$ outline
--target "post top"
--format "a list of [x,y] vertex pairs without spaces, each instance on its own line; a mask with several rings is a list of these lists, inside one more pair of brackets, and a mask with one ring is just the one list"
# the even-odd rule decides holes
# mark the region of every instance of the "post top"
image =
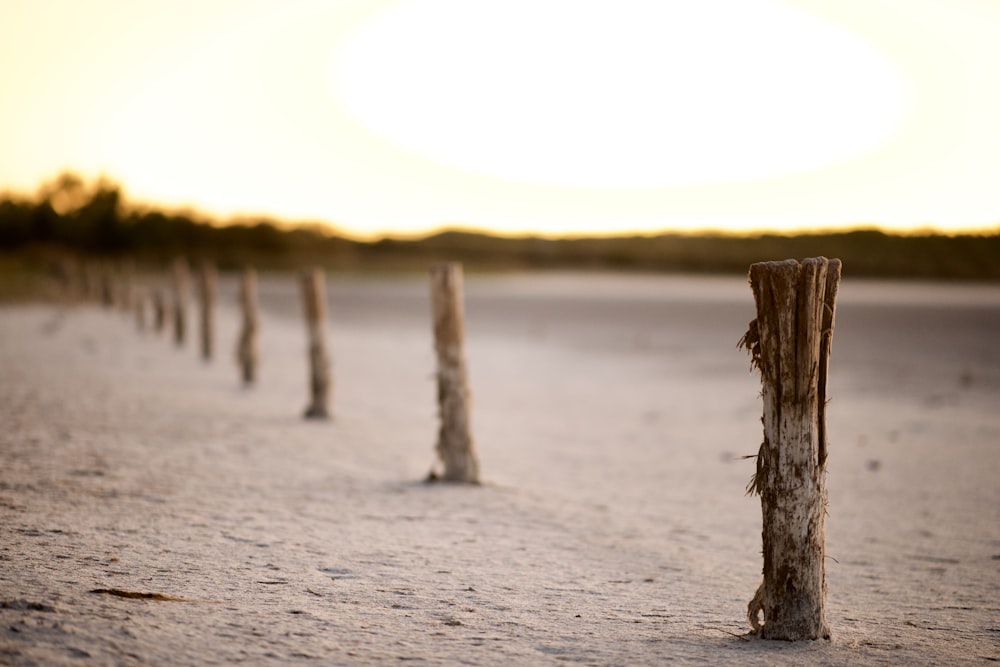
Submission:
[[826,263],[831,264],[840,264],[840,259],[829,259],[820,255],[819,257],[805,258],[800,261],[795,259],[790,259],[774,261],[757,262],[751,265],[753,267],[762,267],[775,268],[791,266],[795,266],[813,264],[822,264]]
[[830,259],[820,256],[821,257],[806,258],[802,260],[790,259],[775,261],[758,262],[750,265],[749,273],[752,279],[753,275],[771,274],[796,274],[801,269],[810,267],[816,269],[823,267],[838,274],[841,269],[841,261],[837,259]]

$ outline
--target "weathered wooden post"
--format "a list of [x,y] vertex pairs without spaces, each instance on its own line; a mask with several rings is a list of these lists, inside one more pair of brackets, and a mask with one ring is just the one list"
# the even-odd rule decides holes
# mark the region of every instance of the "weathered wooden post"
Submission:
[[187,315],[190,286],[190,273],[187,261],[181,257],[174,259],[173,268],[173,299],[174,311],[173,315],[174,333],[174,340],[177,346],[183,346],[185,342],[187,333]]
[[328,403],[331,388],[330,369],[330,360],[326,350],[325,335],[325,300],[326,302],[324,272],[319,267],[302,272],[301,280],[308,339],[308,354],[310,365],[310,379],[311,401],[304,413],[305,418],[325,419],[329,417]]
[[216,294],[217,273],[214,265],[207,261],[203,261],[200,267],[199,274],[198,287],[200,322],[201,355],[204,361],[210,361],[213,355],[214,331],[214,306]]
[[241,370],[241,374],[244,384],[249,385],[256,381],[258,358],[258,334],[259,324],[257,294],[257,275],[255,270],[248,266],[243,270],[240,289],[240,301],[242,313],[242,326],[237,345],[237,360]]
[[437,389],[440,423],[436,452],[443,467],[441,473],[433,469],[428,480],[440,480],[452,482],[479,483],[479,465],[471,435],[468,380],[464,352],[463,271],[460,263],[442,263],[431,266],[432,309],[437,367]]
[[750,266],[749,278],[756,304],[756,317],[739,344],[751,353],[752,364],[760,370],[762,383],[764,439],[757,456],[757,469],[747,491],[761,496],[763,527],[763,580],[748,606],[748,620],[755,633],[766,639],[795,640],[830,638],[826,616],[825,539],[827,439],[825,417],[828,365],[841,267],[840,260],[820,258],[759,263]]

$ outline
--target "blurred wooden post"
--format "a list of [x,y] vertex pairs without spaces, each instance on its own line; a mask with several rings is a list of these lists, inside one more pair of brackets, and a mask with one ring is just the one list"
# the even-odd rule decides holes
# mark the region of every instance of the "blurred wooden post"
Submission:
[[93,260],[90,268],[92,299],[96,304],[103,304],[104,298],[104,282],[103,269],[101,263],[97,260]]
[[319,267],[302,272],[301,280],[304,308],[307,329],[309,352],[311,401],[304,414],[305,418],[325,419],[329,417],[328,405],[331,386],[330,373],[330,361],[326,350],[325,335],[325,304],[326,300],[324,272]]
[[132,306],[136,324],[137,331],[144,334],[147,329],[147,305],[148,297],[147,290],[143,287],[133,283],[132,292]]
[[473,443],[470,426],[469,392],[464,352],[463,272],[460,263],[440,263],[430,268],[434,333],[437,362],[437,383],[440,424],[436,451],[444,469],[440,474],[432,471],[429,479],[453,482],[479,483],[479,465]]
[[158,334],[162,333],[165,329],[167,324],[167,302],[163,287],[157,286],[152,293],[152,299],[154,322],[154,331]]
[[243,272],[240,289],[240,299],[242,314],[242,325],[237,348],[237,358],[244,384],[248,385],[253,384],[256,380],[258,357],[258,333],[259,325],[257,295],[257,273],[252,267],[246,267]]
[[96,302],[100,302],[100,285],[101,281],[99,265],[93,260],[85,261],[83,266],[84,298],[89,301]]
[[73,257],[69,261],[71,293],[74,302],[84,302],[87,298],[87,281],[85,267],[83,261],[77,257]]
[[118,273],[117,288],[117,295],[116,304],[123,313],[127,315],[134,312],[134,306],[135,276],[136,270],[134,261],[130,259],[126,259],[121,262]]
[[214,332],[214,308],[216,293],[217,273],[215,267],[209,261],[203,261],[200,267],[199,273],[198,288],[200,320],[201,355],[204,361],[211,361],[213,354]]
[[72,302],[78,291],[74,283],[75,273],[72,261],[67,256],[61,256],[51,264],[52,275],[58,286],[60,299],[64,302]]
[[114,267],[106,261],[101,263],[99,270],[100,280],[100,300],[104,308],[109,309],[113,308],[115,304],[115,282]]
[[183,346],[185,342],[187,333],[187,315],[190,285],[190,273],[187,261],[183,258],[175,258],[173,265],[173,274],[174,311],[173,315],[174,335],[174,340],[177,346]]
[[755,633],[767,639],[794,640],[830,638],[826,615],[825,540],[827,436],[825,419],[827,375],[841,267],[840,260],[821,258],[752,264],[749,276],[758,314],[739,344],[750,352],[753,365],[760,370],[762,383],[764,439],[757,457],[757,470],[747,490],[760,495],[763,521],[763,580],[748,608],[748,619]]

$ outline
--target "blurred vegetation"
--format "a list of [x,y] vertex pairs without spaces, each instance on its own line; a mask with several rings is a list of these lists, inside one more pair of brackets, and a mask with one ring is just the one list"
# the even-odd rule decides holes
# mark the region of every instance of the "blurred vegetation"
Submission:
[[368,243],[336,235],[319,224],[291,226],[271,220],[235,220],[222,225],[189,212],[167,212],[150,207],[126,206],[120,187],[104,179],[89,183],[69,172],[43,184],[33,198],[0,194],[0,275],[9,290],[32,289],[11,279],[29,266],[46,265],[65,257],[114,261],[130,258],[141,266],[160,267],[175,256],[212,260],[223,270],[251,264],[263,270],[283,270],[318,264],[330,270],[373,271],[423,270],[430,261],[461,260],[469,270],[568,269],[744,273],[752,262],[823,255],[840,258],[851,276],[953,279],[1000,280],[1000,226],[991,234],[949,236],[938,234],[891,235],[875,230],[789,235],[668,234],[609,238],[575,238],[497,237],[472,232],[448,231],[417,239],[388,238]]

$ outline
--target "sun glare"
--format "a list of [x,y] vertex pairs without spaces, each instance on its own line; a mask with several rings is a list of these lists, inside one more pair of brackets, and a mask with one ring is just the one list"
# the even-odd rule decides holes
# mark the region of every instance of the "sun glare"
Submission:
[[873,224],[887,228],[993,229],[998,217],[996,185],[1000,176],[1000,41],[1000,3],[971,0],[916,2],[909,0],[621,0],[613,3],[572,0],[335,0],[299,0],[290,3],[193,0],[150,4],[123,0],[0,2],[0,96],[17,104],[0,104],[0,189],[28,192],[64,169],[119,182],[132,201],[198,210],[219,219],[265,216],[286,220],[325,221],[360,237],[421,233],[458,226],[511,234],[607,234],[706,229],[785,231]]
[[356,120],[387,141],[458,168],[513,180],[565,186],[614,187],[682,186],[755,179],[816,168],[864,153],[899,131],[907,112],[904,80],[884,57],[859,39],[800,10],[765,0],[703,0],[697,3],[665,3],[654,0],[629,0],[618,3],[581,3],[570,0],[517,0],[488,4],[449,0],[410,2],[386,12],[357,31],[334,56],[332,72],[334,91]]

